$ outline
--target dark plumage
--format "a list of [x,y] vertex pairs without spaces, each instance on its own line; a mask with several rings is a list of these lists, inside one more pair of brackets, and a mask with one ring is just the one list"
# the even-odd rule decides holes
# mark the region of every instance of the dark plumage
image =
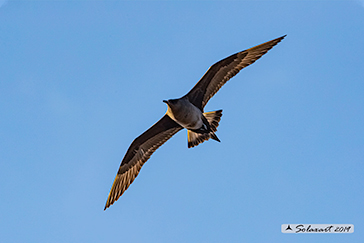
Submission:
[[156,123],[133,141],[126,153],[122,161],[106,202],[105,209],[114,203],[125,191],[134,180],[138,174],[142,166],[159,147],[180,130],[186,128],[188,132],[188,147],[193,147],[211,138],[220,142],[215,133],[222,115],[222,110],[204,113],[204,108],[209,100],[227,81],[238,73],[243,68],[253,63],[282,40],[285,36],[281,37],[232,55],[212,65],[196,85],[184,96],[179,99],[166,100],[168,108],[167,113]]

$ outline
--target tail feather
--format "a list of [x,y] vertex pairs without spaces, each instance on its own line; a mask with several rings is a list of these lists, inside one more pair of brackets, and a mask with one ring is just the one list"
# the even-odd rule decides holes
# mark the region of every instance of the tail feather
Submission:
[[216,141],[220,142],[219,138],[218,138],[215,133],[217,130],[218,125],[219,127],[219,122],[221,119],[222,114],[222,110],[219,110],[215,111],[203,113],[205,117],[209,123],[211,131],[212,132],[206,133],[197,133],[190,130],[187,131],[188,143],[188,148],[194,147],[203,142],[211,138]]
[[216,141],[221,142],[218,137],[217,137],[215,133],[211,133],[210,135],[212,139]]

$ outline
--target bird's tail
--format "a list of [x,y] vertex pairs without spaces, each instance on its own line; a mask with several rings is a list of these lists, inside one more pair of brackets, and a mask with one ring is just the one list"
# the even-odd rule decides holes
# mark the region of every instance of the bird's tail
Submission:
[[197,133],[190,130],[187,130],[188,144],[188,148],[194,147],[203,142],[211,138],[219,142],[221,141],[218,138],[215,133],[217,130],[218,125],[219,127],[219,122],[221,119],[222,114],[222,110],[218,110],[216,111],[209,112],[203,113],[203,114],[207,120],[210,126],[211,131],[207,133]]

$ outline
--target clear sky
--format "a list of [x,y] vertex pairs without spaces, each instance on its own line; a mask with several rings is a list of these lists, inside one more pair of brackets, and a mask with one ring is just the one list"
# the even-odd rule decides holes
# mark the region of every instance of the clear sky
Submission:
[[[158,1],[2,1],[0,8],[0,242],[297,242],[364,242],[364,178],[364,1]],[[208,141],[192,149],[187,149],[186,131],[181,131],[154,153],[144,166],[136,180],[119,200],[107,210],[102,211],[121,160],[132,141],[165,114],[166,106],[162,99],[177,98],[187,93],[211,65],[229,55],[286,34],[286,38],[258,61],[242,71],[225,85],[206,106],[206,111],[223,109],[223,116],[217,134],[222,142]],[[281,234],[281,224],[355,224],[355,234]]]

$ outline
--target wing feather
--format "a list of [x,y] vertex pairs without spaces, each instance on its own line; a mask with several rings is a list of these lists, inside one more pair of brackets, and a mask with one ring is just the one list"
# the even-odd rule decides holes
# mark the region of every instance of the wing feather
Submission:
[[243,51],[239,52],[228,57],[212,65],[200,80],[191,90],[186,96],[188,97],[189,101],[202,110],[209,100],[226,82],[234,76],[242,69],[248,66],[253,63],[266,53],[283,39],[285,36],[280,37],[262,44]]
[[164,143],[175,134],[183,128],[166,115],[145,132],[133,141],[123,159],[120,166],[107,199],[106,204],[104,210],[114,203],[127,189],[137,176],[141,169],[144,164],[157,149]]

